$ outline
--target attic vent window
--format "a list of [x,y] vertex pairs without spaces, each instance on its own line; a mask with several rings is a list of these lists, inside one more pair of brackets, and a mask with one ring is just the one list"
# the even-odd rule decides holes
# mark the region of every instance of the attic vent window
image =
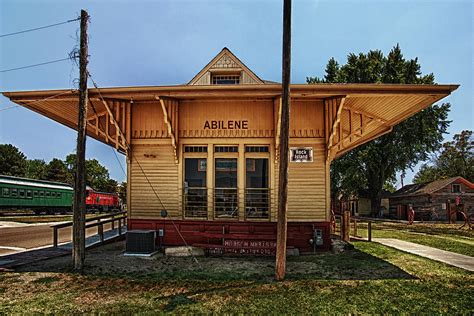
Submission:
[[240,75],[213,75],[212,78],[212,84],[217,85],[236,84],[240,84]]

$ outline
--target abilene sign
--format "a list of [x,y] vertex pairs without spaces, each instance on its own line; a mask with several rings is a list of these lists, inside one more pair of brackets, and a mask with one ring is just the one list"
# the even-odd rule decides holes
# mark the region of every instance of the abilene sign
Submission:
[[234,129],[238,129],[247,130],[248,128],[248,120],[210,120],[212,121],[206,120],[205,124],[203,129],[210,129],[214,130],[219,129],[225,130],[227,129],[231,130]]

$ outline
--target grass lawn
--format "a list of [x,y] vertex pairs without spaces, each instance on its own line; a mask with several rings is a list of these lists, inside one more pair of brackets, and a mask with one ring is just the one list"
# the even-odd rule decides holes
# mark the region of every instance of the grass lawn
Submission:
[[457,268],[405,253],[374,243],[354,242],[355,249],[339,254],[328,253],[290,258],[287,265],[287,280],[283,282],[273,282],[274,258],[248,257],[198,258],[199,266],[189,258],[160,257],[149,259],[122,256],[123,243],[111,244],[88,252],[84,276],[69,272],[67,266],[71,258],[57,258],[37,263],[14,272],[0,273],[0,314],[26,313],[191,313],[311,314],[315,313],[334,314],[361,314],[402,313],[425,314],[472,314],[474,310],[474,274]]
[[[463,224],[442,224],[418,223],[410,225],[386,222],[378,222],[372,224],[372,238],[395,238],[420,244],[440,249],[454,252],[474,257],[474,230],[465,227],[461,229],[459,228]],[[367,223],[358,223],[358,236],[367,237]]]

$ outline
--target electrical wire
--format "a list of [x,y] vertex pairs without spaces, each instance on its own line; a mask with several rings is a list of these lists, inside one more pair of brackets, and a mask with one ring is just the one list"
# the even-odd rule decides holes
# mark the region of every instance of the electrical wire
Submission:
[[59,59],[42,63],[25,66],[14,68],[3,70],[0,71],[0,73],[3,73],[18,70],[35,67],[50,64],[60,62],[73,59],[70,57],[67,58]]
[[[166,210],[165,206],[145,172],[138,160],[133,154],[131,150],[130,144],[125,139],[126,146],[130,153],[132,159],[134,159],[152,190],[155,196],[164,210]],[[201,265],[197,259],[194,255],[192,249],[186,241],[172,218],[173,217],[169,217],[175,229],[179,235],[185,246],[188,251],[192,257],[196,264]],[[95,88],[97,89],[99,96],[103,102],[107,103],[106,102],[103,97],[98,86],[93,79],[90,73],[87,72],[88,77],[90,78]],[[92,102],[90,102],[92,106],[94,113],[97,114],[95,107]],[[99,123],[100,125],[100,120]],[[115,154],[115,149],[114,152]]]
[[0,112],[11,109],[16,108],[21,106],[19,105],[13,105],[15,106],[11,106],[4,108],[0,109]]
[[29,32],[39,30],[48,28],[65,24],[80,20],[80,17],[78,17],[78,18],[62,22],[44,26],[30,29],[24,30],[6,34],[0,35],[0,38],[11,36],[15,35]]

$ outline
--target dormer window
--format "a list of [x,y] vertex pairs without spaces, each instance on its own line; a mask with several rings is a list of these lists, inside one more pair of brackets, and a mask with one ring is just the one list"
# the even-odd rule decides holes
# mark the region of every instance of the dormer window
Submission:
[[219,75],[215,74],[217,75],[212,75],[212,84],[215,85],[225,85],[240,84],[240,75]]

